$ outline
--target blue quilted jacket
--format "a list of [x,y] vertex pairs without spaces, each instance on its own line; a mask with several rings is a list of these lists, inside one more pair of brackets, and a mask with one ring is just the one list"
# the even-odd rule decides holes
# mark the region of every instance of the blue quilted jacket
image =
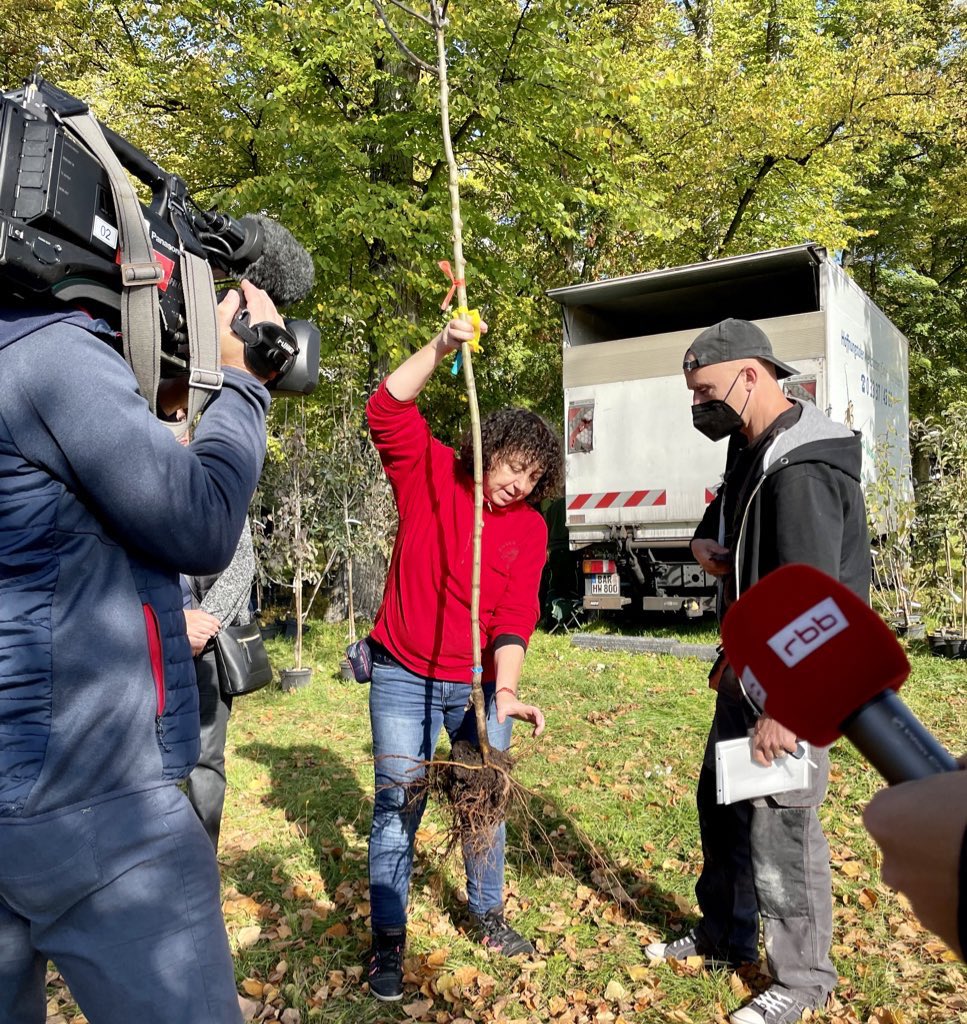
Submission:
[[0,822],[63,810],[186,777],[198,756],[199,716],[190,647],[186,637],[178,575],[216,573],[230,562],[263,461],[268,393],[258,381],[242,371],[226,370],[224,389],[208,404],[190,448],[183,448],[149,410],[125,361],[101,338],[107,325],[71,311],[25,314],[23,310],[0,311]]

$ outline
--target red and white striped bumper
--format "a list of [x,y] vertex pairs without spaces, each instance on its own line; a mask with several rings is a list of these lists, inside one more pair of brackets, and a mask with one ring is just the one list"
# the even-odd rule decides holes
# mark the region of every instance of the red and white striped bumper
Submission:
[[632,508],[654,506],[662,506],[666,504],[666,491],[662,489],[650,489],[633,491],[584,493],[575,495],[568,500],[567,511],[592,510],[618,508]]

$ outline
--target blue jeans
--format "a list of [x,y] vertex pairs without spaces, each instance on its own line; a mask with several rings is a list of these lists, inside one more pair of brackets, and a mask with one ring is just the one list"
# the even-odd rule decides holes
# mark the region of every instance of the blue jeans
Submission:
[[[375,768],[375,800],[369,846],[370,903],[373,929],[388,930],[401,928],[406,925],[409,887],[414,855],[414,838],[425,810],[426,796],[411,801],[405,785],[425,775],[424,763],[432,758],[441,728],[445,727],[452,742],[462,739],[477,743],[477,732],[473,709],[466,710],[471,690],[468,684],[433,680],[414,674],[397,663],[374,661],[370,694],[370,710]],[[501,822],[489,849],[478,853],[464,848],[469,909],[480,916],[503,903],[505,827]],[[512,720],[497,724],[494,683],[484,684],[490,746],[504,751],[510,744]]]

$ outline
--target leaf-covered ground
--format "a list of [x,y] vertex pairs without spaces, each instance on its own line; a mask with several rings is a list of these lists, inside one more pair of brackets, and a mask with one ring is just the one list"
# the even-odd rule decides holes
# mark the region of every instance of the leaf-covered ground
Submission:
[[[668,657],[578,651],[561,635],[534,637],[522,689],[546,709],[549,730],[537,742],[518,729],[516,779],[529,791],[526,811],[509,824],[508,911],[517,926],[536,941],[538,956],[514,961],[488,955],[462,935],[465,897],[458,858],[440,859],[444,817],[432,805],[420,830],[413,885],[404,1001],[380,1005],[367,995],[361,959],[369,937],[366,847],[372,788],[366,688],[338,677],[343,630],[316,625],[307,640],[314,677],[310,687],[290,695],[271,689],[236,701],[228,741],[229,789],[220,851],[225,915],[247,1018],[290,1023],[391,1020],[462,1024],[468,1021],[668,1022],[718,1022],[767,981],[759,974],[709,973],[691,965],[650,964],[642,946],[671,930],[685,930],[695,914],[693,885],[701,862],[693,792],[712,702],[702,663]],[[880,782],[843,741],[834,748],[831,790],[822,812],[832,851],[835,924],[833,955],[841,980],[832,1006],[811,1019],[827,1024],[967,1023],[967,972],[879,880],[874,846],[861,826],[860,809]],[[905,696],[928,726],[955,752],[966,746],[967,664],[917,656]],[[56,974],[52,971],[48,1022],[82,1022]],[[273,661],[282,668],[291,658],[285,641],[272,641]]]

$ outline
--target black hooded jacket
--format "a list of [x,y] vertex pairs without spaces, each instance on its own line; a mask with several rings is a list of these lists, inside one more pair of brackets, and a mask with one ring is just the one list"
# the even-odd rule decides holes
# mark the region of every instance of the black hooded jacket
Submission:
[[[763,449],[761,460],[742,481],[731,481],[729,473],[741,449],[730,446],[725,482],[697,528],[693,539],[731,540],[732,573],[723,579],[724,593],[719,609],[722,615],[733,600],[769,572],[787,563],[804,563],[828,573],[868,602],[871,570],[871,555],[865,505],[861,484],[862,448],[860,434],[829,419],[811,403],[802,403],[799,420],[777,434]],[[723,510],[734,504],[726,499],[729,486],[742,486],[742,497],[732,510],[731,522],[724,522]]]

